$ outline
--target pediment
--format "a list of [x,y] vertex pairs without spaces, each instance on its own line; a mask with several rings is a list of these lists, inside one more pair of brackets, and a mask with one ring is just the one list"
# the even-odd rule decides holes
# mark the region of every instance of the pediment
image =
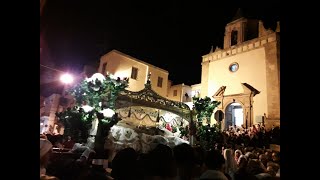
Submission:
[[214,97],[216,97],[223,96],[226,88],[226,86],[221,86],[216,92],[213,96]]
[[[259,91],[252,86],[247,83],[241,83],[243,89],[243,93],[237,95],[245,94],[243,95],[252,94],[253,94],[254,97],[255,95],[260,93],[260,91]],[[221,86],[212,97],[219,97],[224,96],[224,93],[226,89],[226,86]]]
[[244,91],[244,94],[251,94],[252,93],[254,97],[255,95],[260,93],[260,91],[259,91],[252,86],[246,83],[241,83]]

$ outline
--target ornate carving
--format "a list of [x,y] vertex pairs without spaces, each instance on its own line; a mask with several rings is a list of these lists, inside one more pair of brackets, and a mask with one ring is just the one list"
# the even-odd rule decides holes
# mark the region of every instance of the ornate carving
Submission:
[[143,101],[150,102],[161,105],[162,106],[171,106],[174,108],[176,108],[186,110],[190,110],[189,106],[184,103],[170,100],[165,98],[161,96],[155,92],[150,88],[146,88],[142,90],[137,92],[128,91],[128,90],[121,92],[119,97],[121,96],[125,96],[133,100],[139,100]]
[[[139,106],[152,107],[154,108],[166,110],[177,114],[188,120],[190,120],[191,116],[190,115],[190,109],[188,105],[184,103],[167,99],[161,96],[151,89],[150,74],[151,76],[150,72],[148,75],[148,79],[144,89],[140,91],[136,92],[131,91],[127,90],[121,92],[118,97],[117,101],[118,105],[117,104],[118,108],[133,106]],[[154,115],[157,116],[157,114]]]

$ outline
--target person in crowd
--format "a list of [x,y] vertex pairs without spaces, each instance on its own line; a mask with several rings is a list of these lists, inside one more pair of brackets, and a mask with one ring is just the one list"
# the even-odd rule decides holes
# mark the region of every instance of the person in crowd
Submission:
[[223,156],[220,152],[215,150],[212,150],[208,152],[205,160],[205,169],[204,173],[200,176],[200,180],[229,180],[225,174],[224,173],[223,167],[225,163],[225,160]]
[[229,175],[233,180],[234,178],[233,179],[234,175],[235,171],[236,173],[237,168],[237,164],[234,158],[233,150],[229,148],[227,149],[225,149],[223,153],[224,159],[225,159],[225,163],[224,168],[225,166],[225,170],[224,172]]
[[121,180],[132,179],[132,180],[139,179],[143,179],[138,175],[140,175],[138,171],[137,162],[138,155],[136,151],[132,148],[126,148],[119,151],[114,158],[112,162],[112,166],[111,177],[115,179],[116,180]]
[[40,138],[40,176],[46,175],[46,167],[48,164],[50,156],[52,152],[52,147],[53,147],[52,143],[48,140],[46,139]]
[[239,149],[238,148],[235,152],[234,158],[237,163],[238,161],[240,156],[243,155],[242,151]]
[[272,157],[272,161],[275,163],[278,163],[279,165],[280,161],[280,152],[273,152],[271,156]]
[[195,152],[193,148],[188,144],[183,143],[174,147],[173,150],[175,160],[177,167],[177,175],[180,180],[191,180],[195,178],[196,170],[196,165]]
[[145,167],[145,171],[147,176],[147,179],[164,179],[171,180],[175,179],[176,176],[177,178],[177,169],[172,149],[168,146],[163,144],[158,144],[155,148],[148,153],[148,156]]
[[67,136],[67,140],[63,143],[63,147],[67,149],[72,149],[75,143],[72,138],[71,136]]

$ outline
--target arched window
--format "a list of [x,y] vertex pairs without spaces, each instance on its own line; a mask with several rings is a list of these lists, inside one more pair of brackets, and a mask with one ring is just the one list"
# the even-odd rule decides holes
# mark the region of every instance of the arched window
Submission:
[[234,30],[232,30],[231,35],[231,46],[236,45],[238,41],[238,31]]

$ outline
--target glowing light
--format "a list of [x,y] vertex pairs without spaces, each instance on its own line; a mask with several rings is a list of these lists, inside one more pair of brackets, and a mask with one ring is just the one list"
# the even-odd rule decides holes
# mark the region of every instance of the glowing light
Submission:
[[41,126],[43,126],[43,123],[40,123]]
[[64,74],[60,76],[60,79],[63,83],[68,84],[72,83],[73,81],[73,77],[69,74]]
[[104,117],[111,118],[115,113],[115,111],[111,110],[113,109],[108,108],[106,109],[105,109],[99,112],[102,113],[103,113]]

